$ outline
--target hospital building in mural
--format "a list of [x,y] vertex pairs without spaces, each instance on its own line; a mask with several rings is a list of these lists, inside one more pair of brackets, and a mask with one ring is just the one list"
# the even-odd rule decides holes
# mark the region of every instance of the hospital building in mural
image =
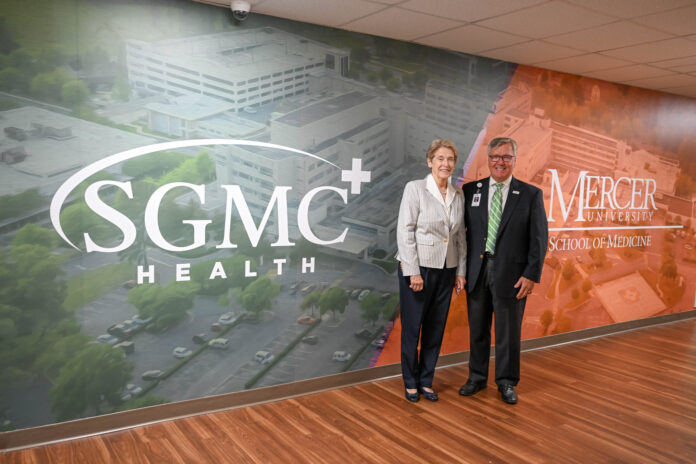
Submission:
[[349,70],[349,52],[322,44],[269,27],[253,29],[150,42],[130,39],[126,42],[128,77],[134,89],[141,93],[155,93],[177,96],[191,94],[208,96],[232,104],[233,111],[238,112],[247,107],[254,107],[306,92],[309,84],[309,76],[312,71],[323,70],[342,77]]

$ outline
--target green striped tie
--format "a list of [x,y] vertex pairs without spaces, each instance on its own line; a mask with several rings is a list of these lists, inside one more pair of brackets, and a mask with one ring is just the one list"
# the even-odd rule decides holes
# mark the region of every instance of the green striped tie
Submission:
[[502,191],[503,183],[497,183],[493,185],[496,187],[493,197],[489,214],[488,229],[488,234],[486,244],[486,251],[492,254],[495,252],[496,237],[502,214]]

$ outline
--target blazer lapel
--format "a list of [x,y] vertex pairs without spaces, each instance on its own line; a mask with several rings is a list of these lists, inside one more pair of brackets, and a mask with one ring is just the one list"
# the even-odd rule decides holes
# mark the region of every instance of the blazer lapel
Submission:
[[519,190],[519,182],[513,177],[511,181],[507,197],[498,229],[497,236],[499,237],[501,232],[504,228],[506,224],[509,220],[519,200],[520,195]]
[[431,200],[437,204],[434,208],[442,218],[444,220],[448,223],[450,222],[448,217],[443,206],[443,200],[440,193],[434,191],[429,188],[429,182],[432,180],[427,177],[433,178],[430,173],[426,178],[425,189],[431,197]]

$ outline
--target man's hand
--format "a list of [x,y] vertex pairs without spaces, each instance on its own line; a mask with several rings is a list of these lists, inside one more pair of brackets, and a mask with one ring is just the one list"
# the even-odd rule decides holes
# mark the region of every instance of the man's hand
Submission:
[[517,299],[521,299],[526,297],[531,294],[535,283],[531,280],[524,277],[520,277],[520,278],[514,286],[514,288],[519,288],[519,292],[516,296]]
[[421,291],[422,290],[424,286],[424,282],[422,277],[419,273],[418,275],[414,275],[409,277],[410,279],[410,288],[415,292]]

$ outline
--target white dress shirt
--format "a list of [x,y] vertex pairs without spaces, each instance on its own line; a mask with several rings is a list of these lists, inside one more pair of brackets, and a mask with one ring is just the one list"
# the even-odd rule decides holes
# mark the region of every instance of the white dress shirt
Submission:
[[[502,203],[501,214],[504,209],[509,192],[512,176],[511,174],[506,180],[502,182],[503,186],[501,187]],[[491,207],[493,196],[496,189],[495,184],[499,182],[495,180],[491,176],[489,182],[488,205],[488,209],[489,215]]]

